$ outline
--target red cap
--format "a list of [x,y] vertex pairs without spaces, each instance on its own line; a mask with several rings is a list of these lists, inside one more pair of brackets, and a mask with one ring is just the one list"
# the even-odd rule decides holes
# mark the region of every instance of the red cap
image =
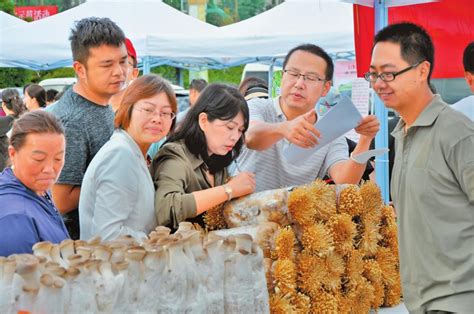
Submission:
[[125,41],[125,43],[128,55],[135,59],[136,62],[137,60],[137,54],[135,49],[130,39],[126,38]]

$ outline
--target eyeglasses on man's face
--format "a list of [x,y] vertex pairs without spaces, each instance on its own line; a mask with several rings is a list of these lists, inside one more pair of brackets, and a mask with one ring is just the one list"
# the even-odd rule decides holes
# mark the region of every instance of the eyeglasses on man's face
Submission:
[[291,81],[297,81],[301,76],[305,82],[315,84],[319,82],[325,82],[326,80],[319,77],[318,75],[314,74],[302,74],[294,70],[290,69],[284,69],[283,71]]
[[364,76],[365,80],[369,82],[374,83],[379,79],[385,82],[389,82],[394,81],[397,76],[406,72],[416,67],[424,61],[420,61],[400,71],[396,72],[383,72],[379,74],[375,72],[370,72],[370,71],[364,74]]
[[139,111],[147,117],[151,117],[155,115],[159,115],[162,119],[167,120],[173,120],[176,116],[176,114],[174,112],[170,111],[163,111],[152,108],[142,107],[137,107],[139,108],[134,108],[138,111]]

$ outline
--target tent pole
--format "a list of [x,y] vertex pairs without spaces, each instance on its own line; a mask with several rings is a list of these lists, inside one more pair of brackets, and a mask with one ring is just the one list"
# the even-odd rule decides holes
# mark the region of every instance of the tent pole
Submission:
[[[375,159],[376,180],[381,190],[383,199],[387,204],[389,201],[389,162],[388,153],[386,153]],[[375,113],[380,122],[380,130],[377,134],[375,140],[375,147],[377,148],[388,147],[388,112],[383,103],[377,95],[375,95]],[[388,10],[385,5],[385,0],[374,0],[375,32],[376,33],[388,24]]]
[[149,56],[145,56],[143,62],[143,75],[149,74],[150,72],[150,58]]
[[269,98],[272,98],[273,90],[273,78],[274,66],[276,59],[274,56],[271,60],[271,62],[268,73],[268,92]]

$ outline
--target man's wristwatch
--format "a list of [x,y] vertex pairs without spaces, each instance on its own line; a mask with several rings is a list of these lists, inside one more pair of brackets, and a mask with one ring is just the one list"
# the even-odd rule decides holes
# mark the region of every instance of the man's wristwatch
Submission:
[[230,201],[232,199],[232,195],[233,191],[231,187],[229,185],[225,185],[223,186],[225,191],[225,192],[227,195],[227,201]]

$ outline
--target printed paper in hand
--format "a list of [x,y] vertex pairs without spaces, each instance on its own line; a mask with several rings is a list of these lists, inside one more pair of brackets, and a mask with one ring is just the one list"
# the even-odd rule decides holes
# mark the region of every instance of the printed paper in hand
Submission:
[[362,117],[352,101],[347,96],[341,96],[340,101],[329,112],[316,122],[315,127],[321,134],[321,138],[319,140],[319,144],[312,148],[302,148],[293,144],[290,145],[283,153],[289,163],[293,163],[302,162],[309,158],[312,154],[318,150],[355,127],[360,123]]
[[[363,117],[369,114],[370,93],[370,83],[363,78],[358,78],[353,81],[352,88],[352,92],[351,99],[355,106]],[[352,129],[345,135],[350,139],[357,142],[361,136]]]

